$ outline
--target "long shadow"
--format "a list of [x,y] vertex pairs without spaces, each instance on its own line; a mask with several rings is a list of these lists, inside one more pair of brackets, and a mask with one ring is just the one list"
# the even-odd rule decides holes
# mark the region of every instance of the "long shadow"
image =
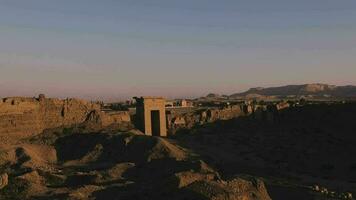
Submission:
[[177,189],[167,190],[165,187],[161,188],[157,188],[154,190],[150,190],[143,188],[139,187],[135,184],[130,185],[120,186],[115,186],[99,191],[93,193],[92,197],[98,200],[105,200],[109,199],[114,200],[133,200],[131,199],[140,200],[150,200],[154,199],[161,200],[171,199],[172,200],[208,200],[210,199],[203,195],[190,190],[184,189]]
[[101,145],[102,147],[100,155],[95,162],[115,162],[113,163],[122,162],[146,162],[148,154],[150,149],[156,144],[158,139],[154,137],[142,136],[134,136],[128,133],[126,134],[94,134],[74,134],[63,137],[57,139],[55,143],[55,147],[57,151],[57,156],[59,161],[62,162],[73,160],[77,160],[82,158],[89,153],[94,150],[97,145]]
[[98,200],[105,200],[109,199],[116,200],[130,200],[134,199],[141,200],[153,200],[151,199],[164,200],[168,199],[177,200],[208,200],[210,199],[196,192],[185,189],[166,190],[166,188],[158,188],[154,191],[141,188],[134,184],[123,186],[116,186],[105,189],[100,191],[94,192],[93,197]]
[[55,143],[55,148],[57,152],[57,157],[59,162],[63,162],[66,161],[79,159],[83,157],[89,152],[94,149],[94,147],[98,144],[104,143],[106,141],[106,137],[105,135],[97,134],[73,134],[68,136],[62,137],[57,139]]
[[189,170],[198,171],[200,170],[199,163],[187,161],[177,161],[174,159],[161,159],[142,164],[130,169],[124,173],[124,178],[132,183],[119,186],[115,186],[93,193],[92,196],[99,200],[102,199],[189,199],[206,200],[207,198],[195,192],[184,189],[178,189],[178,179],[174,179],[174,174],[180,172]]
[[[308,105],[288,108],[275,113],[272,120],[263,117],[257,119],[254,115],[242,117],[224,121],[220,121],[195,127],[191,130],[184,130],[173,137],[183,146],[199,154],[211,165],[215,167],[227,178],[242,173],[265,177],[270,176],[288,179],[292,178],[298,183],[297,177],[290,177],[291,174],[310,177],[310,181],[321,180],[331,184],[340,181],[350,184],[350,189],[356,177],[356,159],[351,156],[356,154],[356,103],[336,104],[321,104]],[[226,159],[220,156],[225,152],[232,157]],[[221,154],[216,153],[209,149],[214,149]]]
[[[119,163],[127,162],[131,162],[135,163],[135,167],[129,169],[123,173],[123,180],[114,182],[113,184],[107,184],[105,189],[93,193],[92,196],[96,199],[198,199],[204,200],[208,198],[191,191],[184,189],[178,189],[178,180],[174,176],[175,173],[192,170],[197,171],[201,170],[200,161],[178,161],[173,158],[166,158],[148,161],[148,156],[152,147],[159,141],[156,137],[141,136],[126,134],[113,135],[107,134],[75,134],[60,138],[55,142],[59,160],[63,162],[67,161],[80,159],[93,149],[100,143],[103,148],[101,154],[94,163],[88,163],[82,167],[89,171],[94,169],[93,166],[98,163],[110,162],[111,164],[104,167],[104,171]],[[88,174],[76,175],[69,175],[65,184],[66,187],[75,188],[95,183],[97,176]],[[79,171],[86,171],[81,169]]]

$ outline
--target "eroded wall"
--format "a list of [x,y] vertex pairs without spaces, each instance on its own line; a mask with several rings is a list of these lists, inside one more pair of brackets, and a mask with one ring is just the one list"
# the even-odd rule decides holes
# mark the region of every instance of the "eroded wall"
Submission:
[[120,113],[106,114],[100,111],[100,105],[82,100],[76,99],[64,99],[66,100],[43,98],[29,98],[17,97],[15,98],[10,98],[0,99],[0,135],[12,134],[13,135],[24,136],[24,137],[41,133],[45,130],[61,127],[69,127],[80,124],[86,121],[100,122],[99,125],[106,126],[115,123],[119,123],[123,121],[130,121],[130,115],[127,113]]
[[265,105],[251,105],[245,104],[229,106],[222,108],[212,108],[196,110],[182,114],[182,113],[169,112],[167,115],[168,128],[170,134],[175,134],[178,130],[183,129],[189,129],[195,126],[214,122],[220,120],[228,120],[239,117],[250,116],[257,120],[265,120],[271,122],[275,120],[279,110],[285,109],[289,107],[289,104],[285,103],[277,103],[279,104]]

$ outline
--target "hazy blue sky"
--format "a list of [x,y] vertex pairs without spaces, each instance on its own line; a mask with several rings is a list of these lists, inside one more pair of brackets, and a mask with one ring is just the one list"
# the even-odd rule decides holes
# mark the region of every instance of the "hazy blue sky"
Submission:
[[106,99],[125,98],[135,95],[162,95],[170,97],[193,96],[203,95],[209,92],[230,93],[244,90],[250,87],[320,82],[340,85],[347,84],[356,84],[356,0],[99,0],[0,0],[0,96],[27,95],[31,96],[40,93],[61,97],[65,96],[91,98],[102,97]]

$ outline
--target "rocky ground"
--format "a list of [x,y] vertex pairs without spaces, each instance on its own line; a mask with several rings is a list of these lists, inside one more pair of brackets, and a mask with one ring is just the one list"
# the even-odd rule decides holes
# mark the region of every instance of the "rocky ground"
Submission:
[[104,199],[218,199],[257,199],[266,200],[270,199],[265,188],[264,184],[261,180],[249,177],[242,178],[222,179],[219,173],[208,165],[198,156],[166,139],[141,135],[137,131],[122,133],[76,133],[67,131],[55,133],[46,133],[33,137],[16,141],[15,139],[3,141],[0,146],[1,153],[0,158],[0,199]]
[[260,177],[267,183],[267,187],[272,199],[352,199],[352,194],[356,193],[356,161],[355,157],[356,153],[356,104],[316,104],[290,108],[281,112],[273,122],[259,121],[249,117],[236,118],[232,120],[219,122],[202,126],[192,130],[187,134],[175,137],[178,142],[183,146],[190,149],[198,154],[221,173],[224,178],[231,178],[242,173],[256,177]]

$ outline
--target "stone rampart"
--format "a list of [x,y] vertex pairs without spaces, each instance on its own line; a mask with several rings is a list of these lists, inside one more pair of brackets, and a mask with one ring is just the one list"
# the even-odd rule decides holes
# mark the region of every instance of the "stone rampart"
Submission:
[[114,123],[119,123],[123,121],[130,121],[130,117],[128,113],[117,113],[109,114],[101,113],[100,106],[101,105],[78,99],[63,99],[65,100],[46,98],[34,98],[15,97],[9,98],[0,99],[0,135],[12,134],[15,135],[24,136],[24,137],[41,133],[45,130],[61,127],[69,127],[94,119],[90,119],[92,112],[100,113],[98,121],[102,122],[101,125],[105,126]]

